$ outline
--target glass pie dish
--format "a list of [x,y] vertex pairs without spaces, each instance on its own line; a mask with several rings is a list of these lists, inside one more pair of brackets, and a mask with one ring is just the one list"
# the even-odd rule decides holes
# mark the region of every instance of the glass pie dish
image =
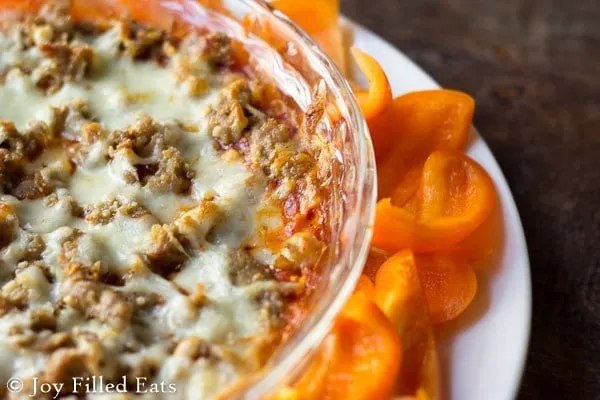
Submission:
[[[328,170],[329,197],[326,205],[327,247],[317,266],[299,319],[295,321],[286,340],[273,354],[259,373],[251,375],[229,393],[228,398],[262,398],[280,386],[294,381],[306,366],[314,351],[324,338],[341,308],[354,289],[366,259],[372,234],[376,193],[374,154],[367,127],[350,87],[340,72],[316,44],[282,13],[274,10],[265,2],[248,0],[203,1],[185,0],[127,1],[73,0],[73,14],[80,18],[119,17],[126,15],[135,20],[140,16],[150,17],[142,22],[175,31],[181,27],[225,34],[240,43],[248,57],[246,63],[258,77],[272,83],[294,103],[311,134],[316,136],[330,149],[329,158],[317,160]],[[46,1],[5,1],[1,3],[4,9],[21,11],[39,7]]]
[[[290,88],[292,97],[307,111],[316,99],[316,94],[325,87],[328,94],[327,100],[332,108],[338,110],[334,115],[342,118],[335,125],[328,121],[322,126],[336,151],[336,168],[332,191],[335,195],[331,219],[332,235],[327,254],[322,265],[321,279],[314,291],[302,324],[287,343],[273,356],[267,366],[253,384],[240,394],[242,398],[260,398],[284,384],[292,382],[300,376],[308,364],[313,354],[331,327],[336,316],[353,291],[369,252],[377,191],[374,153],[367,126],[359,107],[345,78],[335,65],[311,38],[286,16],[263,1],[242,0],[224,3],[237,16],[250,15],[259,26],[266,23],[278,33],[278,39],[282,42],[277,53],[262,44],[257,45],[274,58],[263,60],[264,68],[270,73],[281,74],[278,81],[282,88]],[[284,67],[275,71],[272,66]]]

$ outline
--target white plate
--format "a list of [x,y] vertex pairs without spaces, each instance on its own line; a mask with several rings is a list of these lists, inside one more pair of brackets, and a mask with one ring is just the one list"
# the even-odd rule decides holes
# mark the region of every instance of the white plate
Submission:
[[[473,305],[456,321],[444,327],[438,332],[440,352],[446,398],[453,400],[510,400],[516,397],[526,357],[530,329],[531,309],[531,286],[528,253],[520,218],[508,185],[492,153],[482,138],[478,134],[469,145],[468,154],[480,163],[488,172],[496,184],[500,205],[497,218],[503,220],[504,242],[495,259],[495,266],[484,276],[480,273],[480,289]],[[353,33],[355,45],[373,55],[382,65],[388,76],[395,96],[411,91],[439,88],[437,83],[402,53],[379,37],[359,25],[346,21]]]

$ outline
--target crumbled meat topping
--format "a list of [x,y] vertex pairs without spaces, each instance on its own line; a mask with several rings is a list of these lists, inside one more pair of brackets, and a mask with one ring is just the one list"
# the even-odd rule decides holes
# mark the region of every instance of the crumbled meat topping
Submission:
[[49,25],[52,29],[54,33],[54,37],[64,38],[70,36],[71,33],[74,27],[74,23],[72,17],[70,16],[69,9],[71,2],[67,0],[61,0],[59,1],[49,2],[43,6],[38,16],[36,17],[32,17],[36,26],[45,26],[45,24]]
[[231,39],[223,33],[211,33],[208,35],[202,37],[203,44],[202,49],[202,53],[199,58],[205,59],[212,67],[223,67],[227,66],[232,62],[231,57],[232,56]]
[[189,77],[185,78],[184,83],[187,89],[187,93],[192,97],[198,97],[204,94],[208,91],[209,87],[209,83],[204,79],[198,76],[190,75]]
[[277,150],[284,147],[289,139],[289,131],[286,125],[277,123],[274,119],[270,118],[265,121],[253,127],[251,134],[251,155],[254,162],[268,174],[272,161],[276,154]]
[[61,348],[70,347],[74,346],[74,341],[71,335],[67,333],[63,332],[48,334],[39,334],[40,337],[35,347],[44,353],[48,353],[50,354]]
[[159,29],[132,22],[121,24],[120,37],[119,37],[123,50],[127,56],[137,60],[154,58],[162,52],[167,39],[165,32]]
[[40,259],[42,253],[45,249],[46,245],[41,235],[37,234],[28,234],[27,236],[26,249],[21,261],[34,261]]
[[114,144],[115,149],[131,149],[141,157],[148,157],[153,156],[158,159],[164,149],[177,145],[182,130],[178,126],[160,124],[147,115],[143,115],[135,124],[124,130],[116,131],[112,132],[109,136],[109,141]]
[[311,156],[306,153],[299,153],[290,149],[290,148],[281,146],[275,150],[275,157],[270,166],[270,174],[274,176],[297,180],[306,175],[316,167],[316,162]]
[[31,323],[30,328],[34,331],[42,331],[44,330],[55,331],[57,327],[57,320],[55,315],[46,309],[39,309],[31,312]]
[[20,38],[21,44],[24,49],[36,47],[42,57],[39,63],[34,69],[24,68],[21,69],[31,73],[32,80],[39,89],[49,94],[55,93],[61,89],[66,82],[79,81],[89,74],[94,56],[94,52],[91,47],[74,39],[74,32],[77,26],[69,14],[69,1],[52,2],[44,7],[38,16],[28,17],[20,26]]
[[4,305],[20,309],[26,308],[29,303],[33,301],[38,301],[44,298],[48,293],[48,282],[44,273],[38,265],[32,264],[31,266],[16,271],[15,278],[5,283],[0,292]]
[[29,299],[29,291],[21,286],[14,280],[13,280],[6,283],[2,288],[0,295],[2,299],[3,307],[9,309],[13,307],[16,308],[23,309],[27,306]]
[[175,71],[178,82],[183,82],[189,77],[193,77],[204,78],[207,73],[205,66],[207,63],[210,69],[219,69],[227,67],[232,63],[232,42],[229,37],[221,33],[211,33],[204,35],[189,34],[183,41],[180,46],[178,64]]
[[0,121],[0,184],[5,194],[11,194],[20,199],[38,199],[49,195],[56,187],[60,187],[60,181],[68,179],[72,172],[72,166],[67,157],[61,157],[51,164],[31,171],[25,169],[26,164],[39,155],[45,147],[49,147],[52,142],[53,134],[47,124],[38,121],[22,134],[17,130],[13,123],[6,121]]
[[119,212],[131,218],[141,218],[145,216],[149,216],[150,214],[148,210],[134,200],[123,205],[119,208]]
[[39,128],[32,131],[28,131],[22,134],[18,131],[13,123],[9,121],[0,120],[0,174],[3,178],[3,183],[6,184],[10,181],[11,176],[17,175],[27,161],[31,159],[41,151],[44,142],[44,138],[39,136]]
[[55,136],[62,136],[68,139],[80,139],[82,135],[82,131],[86,124],[90,124],[94,118],[90,109],[90,105],[85,102],[80,100],[75,100],[67,106],[53,107],[51,109],[52,114],[50,122],[50,127],[51,133]]
[[184,194],[190,190],[193,173],[186,163],[178,149],[170,147],[162,152],[157,172],[147,180],[147,186],[153,190],[160,192],[170,192],[178,194]]
[[94,224],[107,224],[113,220],[116,214],[119,210],[121,206],[120,202],[114,198],[110,200],[104,201],[91,205],[86,206],[83,211],[85,218],[89,223]]
[[74,27],[73,21],[69,13],[69,2],[65,0],[51,2],[42,7],[39,14],[35,16],[28,16],[19,26],[20,41],[24,48],[28,48],[46,43],[55,41],[66,40],[70,37]]
[[19,199],[24,199],[33,200],[42,198],[50,194],[55,189],[51,182],[45,179],[39,170],[26,177],[12,190],[12,194]]
[[111,384],[124,376],[130,389],[139,377],[175,383],[179,394],[194,386],[193,398],[215,399],[265,365],[280,340],[287,308],[302,293],[304,274],[317,264],[326,244],[316,232],[326,223],[315,204],[321,201],[320,158],[303,126],[278,90],[236,64],[232,39],[221,33],[196,32],[179,38],[170,32],[129,21],[80,22],[69,15],[69,1],[52,1],[38,15],[3,24],[0,64],[0,222],[0,350],[6,349],[7,365],[0,369],[0,377],[18,376],[31,391],[35,382],[65,383],[60,396],[83,396],[72,392],[72,377],[101,376]]
[[181,242],[191,249],[202,249],[205,244],[207,236],[212,229],[223,219],[223,210],[215,201],[206,199],[201,201],[199,205],[188,211],[183,214],[173,222],[173,228],[179,237],[181,237]]
[[324,251],[324,244],[310,233],[302,232],[295,234],[286,241],[275,264],[277,268],[284,270],[300,270],[317,264]]
[[174,350],[174,354],[178,356],[187,358],[191,360],[196,360],[200,358],[206,358],[210,357],[213,353],[209,344],[205,341],[198,337],[190,337],[185,339],[178,343]]
[[16,236],[19,225],[19,221],[17,216],[13,208],[9,205],[4,203],[0,203],[0,249],[4,248],[14,240]]
[[272,271],[260,263],[246,251],[240,249],[232,252],[228,256],[233,267],[230,273],[229,278],[235,286],[247,286],[254,282],[265,280],[272,277]]
[[209,106],[206,111],[208,123],[208,132],[223,145],[228,145],[241,139],[243,133],[250,124],[263,119],[264,115],[255,108],[262,95],[262,89],[261,85],[254,82],[252,83],[245,79],[237,79],[221,90],[217,100],[214,105]]
[[90,72],[92,63],[94,56],[94,52],[89,46],[77,43],[44,43],[39,46],[41,52],[46,58],[46,62],[42,63],[32,74],[35,83],[38,88],[50,94],[55,93],[60,90],[66,82],[81,80]]
[[70,280],[65,282],[64,286],[62,289],[67,295],[62,298],[64,304],[90,317],[95,318],[102,322],[110,324],[120,328],[125,328],[130,320],[133,312],[131,306],[124,295],[119,293],[114,290],[99,283],[85,280]]
[[153,270],[161,275],[166,276],[178,270],[186,259],[187,254],[183,246],[176,236],[177,232],[172,227],[168,226],[154,225],[152,228],[152,246],[150,250],[146,255],[149,264]]

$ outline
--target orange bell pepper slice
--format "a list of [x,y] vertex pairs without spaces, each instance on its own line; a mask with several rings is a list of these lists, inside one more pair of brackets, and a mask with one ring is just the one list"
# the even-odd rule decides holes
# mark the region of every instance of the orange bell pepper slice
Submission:
[[376,276],[377,272],[381,266],[391,256],[391,254],[383,250],[373,247],[371,247],[368,257],[363,270],[363,275],[368,276],[374,283]]
[[433,255],[420,255],[416,257],[416,263],[421,285],[428,307],[432,322],[438,324],[452,320],[461,315],[472,302],[476,294],[478,286],[477,279],[472,267],[462,259],[456,256],[435,254]]
[[405,250],[395,254],[382,265],[377,274],[375,284],[375,295],[376,303],[394,325],[400,337],[403,347],[403,362],[396,394],[410,396],[414,396],[420,391],[430,399],[436,399],[439,395],[439,369],[435,339],[426,301],[421,286],[415,258],[410,250]]
[[418,176],[423,164],[433,151],[443,149],[458,150],[464,147],[469,137],[475,105],[473,98],[464,93],[450,90],[432,90],[410,93],[396,98],[379,116],[368,122],[377,157],[379,194],[380,198],[390,197],[397,186],[415,188],[414,184],[405,183],[402,181]]
[[308,33],[313,34],[324,31],[337,24],[339,16],[339,0],[313,0],[309,1],[287,0],[271,0],[270,4],[284,13]]
[[403,208],[394,206],[390,199],[383,199],[377,205],[373,245],[390,252],[410,248],[417,252],[428,252],[448,249],[465,239],[479,227],[490,216],[495,204],[495,189],[491,179],[482,167],[467,156],[457,152],[445,151],[436,151],[427,160],[424,166],[420,187],[414,201]]
[[503,239],[502,234],[502,217],[500,213],[493,212],[491,216],[486,221],[464,240],[454,246],[449,250],[452,254],[457,256],[472,264],[475,270],[489,268],[495,254],[497,250],[501,248]]
[[317,42],[338,68],[343,75],[347,74],[348,68],[348,62],[347,47],[342,27],[339,22],[338,22],[327,30],[312,34],[313,39]]
[[392,394],[400,368],[402,352],[399,338],[393,326],[376,304],[363,293],[356,293],[349,300],[336,321],[332,329],[319,349],[316,357],[307,371],[294,386],[298,399],[305,400],[357,400],[386,399]]
[[37,12],[46,2],[42,0],[0,0],[0,9],[5,10],[13,10],[23,12]]
[[392,101],[392,91],[386,75],[379,63],[370,55],[357,48],[352,48],[351,51],[354,58],[368,81],[369,87],[368,91],[362,90],[355,90],[355,95],[362,111],[367,121],[371,120],[381,113]]
[[[427,394],[424,390],[420,389],[416,394],[415,396],[408,396],[396,397],[391,400],[432,400]],[[289,399],[284,399],[287,400],[294,400],[291,398],[287,398]],[[277,399],[280,400],[284,400],[282,399]]]
[[310,35],[325,51],[331,58],[342,72],[346,73],[346,47],[344,44],[344,37],[341,26],[339,22],[339,0],[313,0],[309,1],[287,0],[274,0],[269,3],[284,13]]
[[[77,18],[91,18],[112,16],[117,12],[118,6],[102,0],[71,0],[71,14]],[[48,0],[0,0],[0,10],[13,10],[18,12],[37,13],[46,4],[51,2]]]
[[363,274],[359,279],[355,291],[357,293],[362,293],[366,295],[369,299],[373,300],[375,297],[375,287],[373,282],[368,276]]

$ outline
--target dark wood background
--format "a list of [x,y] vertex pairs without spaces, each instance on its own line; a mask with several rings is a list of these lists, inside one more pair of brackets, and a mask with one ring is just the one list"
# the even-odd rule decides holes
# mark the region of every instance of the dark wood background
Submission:
[[404,51],[444,86],[467,91],[476,97],[478,107],[475,122],[499,162],[515,196],[527,237],[532,269],[534,309],[530,351],[519,399],[600,399],[600,0],[342,0],[343,12],[382,36]]

